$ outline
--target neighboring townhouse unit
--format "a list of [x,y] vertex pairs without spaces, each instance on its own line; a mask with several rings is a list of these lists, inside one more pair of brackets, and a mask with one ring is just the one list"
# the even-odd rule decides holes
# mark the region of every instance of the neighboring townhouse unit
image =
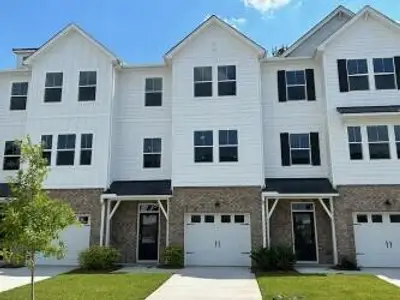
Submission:
[[367,5],[356,14],[340,6],[309,31],[278,57],[269,57],[262,47],[215,16],[210,17],[164,55],[164,63],[151,65],[126,65],[102,45],[76,25],[69,25],[40,47],[13,49],[17,59],[17,69],[0,71],[0,200],[9,197],[7,178],[20,168],[20,151],[13,141],[28,134],[36,142],[42,142],[50,170],[45,186],[51,194],[71,204],[83,226],[69,228],[61,234],[69,252],[62,261],[41,257],[38,264],[77,264],[77,254],[91,244],[112,245],[121,251],[123,263],[160,262],[165,247],[172,244],[184,247],[185,265],[206,266],[251,266],[250,251],[262,247],[285,245],[293,247],[298,263],[337,264],[343,256],[357,260],[360,266],[381,267],[400,267],[400,41],[400,25]]

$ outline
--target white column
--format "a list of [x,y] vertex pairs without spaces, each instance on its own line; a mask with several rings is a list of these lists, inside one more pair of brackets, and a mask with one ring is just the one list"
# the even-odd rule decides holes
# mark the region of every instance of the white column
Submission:
[[111,219],[109,218],[111,210],[111,200],[110,198],[107,202],[106,222],[106,246],[109,246],[110,242],[110,227]]
[[330,197],[329,199],[331,215],[332,215],[331,222],[332,236],[333,252],[333,256],[334,264],[337,265],[338,263],[338,254],[337,243],[336,234],[335,217],[334,210],[333,197]]
[[265,248],[267,244],[266,238],[267,240],[266,233],[266,227],[265,210],[265,200],[263,196],[261,196],[262,212],[262,242],[263,248]]
[[104,244],[104,235],[105,215],[104,217],[105,211],[105,199],[102,199],[101,204],[101,216],[100,233],[100,246],[103,246]]
[[170,243],[169,238],[169,228],[170,212],[170,207],[169,203],[170,199],[168,197],[167,199],[167,217],[168,215],[166,222],[166,247],[168,247]]
[[267,198],[265,199],[265,203],[267,218],[267,246],[268,248],[271,247],[271,236],[270,225],[270,221],[269,204],[269,198]]

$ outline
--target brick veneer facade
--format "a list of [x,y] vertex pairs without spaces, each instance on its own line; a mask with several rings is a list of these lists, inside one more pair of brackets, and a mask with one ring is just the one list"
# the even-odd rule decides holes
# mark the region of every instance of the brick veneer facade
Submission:
[[[337,189],[340,195],[334,200],[335,212],[335,216],[337,239],[339,257],[346,256],[352,259],[356,259],[356,254],[353,225],[353,212],[400,212],[400,185],[355,185],[353,186],[338,186]],[[387,204],[388,201],[392,204]]]

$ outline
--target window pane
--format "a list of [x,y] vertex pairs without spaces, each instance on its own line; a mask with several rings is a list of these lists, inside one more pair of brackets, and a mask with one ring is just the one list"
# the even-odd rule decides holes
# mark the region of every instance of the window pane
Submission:
[[349,60],[347,61],[348,73],[350,75],[360,74],[364,74],[368,73],[367,59],[359,59],[357,60]]
[[353,160],[362,160],[363,158],[362,148],[362,144],[355,143],[353,144],[349,144],[350,154],[350,159]]
[[87,148],[91,149],[92,148],[93,138],[93,134],[82,134],[81,137],[81,148]]
[[373,59],[374,68],[374,72],[377,73],[394,73],[394,65],[393,58],[376,58],[378,59]]
[[19,170],[20,166],[20,157],[4,157],[3,166],[3,170]]
[[155,138],[153,139],[152,140],[153,148],[153,152],[159,153],[160,151],[161,153],[161,139],[159,138]]
[[41,140],[41,142],[43,149],[48,150],[48,149],[52,149],[52,135],[42,135]]
[[92,155],[92,150],[81,150],[80,157],[80,165],[91,165]]
[[310,164],[310,150],[291,150],[291,156],[292,164],[295,165],[303,165]]
[[199,215],[191,215],[191,223],[201,223],[201,216]]
[[148,92],[158,92],[162,91],[162,78],[146,78],[145,85],[145,91]]
[[245,219],[244,215],[235,215],[234,218],[235,223],[244,223],[245,221]]
[[313,211],[314,209],[314,207],[312,203],[292,203],[292,210],[300,210]]
[[375,75],[375,81],[376,89],[380,90],[391,89],[395,89],[396,87],[396,83],[394,74],[389,74],[391,75]]
[[151,93],[146,93],[145,96],[145,106],[162,106],[162,93],[160,92],[153,92]]
[[69,165],[74,165],[74,156],[75,152],[73,151],[58,151],[57,154],[57,160],[56,164],[60,166]]
[[63,84],[63,73],[47,73],[46,76],[46,81],[45,86],[48,87],[61,87]]
[[237,145],[238,143],[237,134],[237,130],[220,130],[219,133],[219,144],[222,145]]
[[52,154],[51,151],[43,151],[42,156],[46,161],[47,163],[47,165],[51,165],[51,158]]
[[197,146],[212,146],[213,144],[213,132],[211,131],[195,131],[194,134],[194,145]]
[[391,214],[390,217],[390,222],[393,223],[400,223],[400,214]]
[[219,82],[218,85],[218,95],[221,96],[235,96],[236,94],[236,81],[230,81],[226,82]]
[[218,81],[231,80],[236,80],[236,66],[219,66],[218,69]]
[[96,85],[97,81],[96,71],[86,71],[84,72],[80,72],[80,77],[79,84],[80,86],[91,85]]
[[390,159],[390,156],[389,143],[375,143],[373,144],[369,144],[369,147],[370,159]]
[[371,217],[372,221],[372,223],[382,223],[383,221],[382,215],[373,214]]
[[195,150],[195,162],[213,162],[213,147],[195,147],[194,152]]
[[306,95],[305,86],[289,86],[288,89],[288,100],[304,100],[306,99]]
[[369,85],[368,76],[350,76],[349,79],[349,86],[350,90],[354,91],[361,90],[369,90]]
[[360,214],[358,215],[357,216],[357,223],[368,223],[368,216],[363,214],[362,215]]
[[144,154],[144,165],[143,163],[144,168],[160,168],[161,164],[161,155],[159,154]]
[[62,92],[62,88],[46,88],[45,91],[45,95],[44,102],[61,102]]
[[5,141],[5,146],[4,155],[20,155],[20,148],[18,144],[13,141],[7,141],[6,143]]
[[194,96],[197,97],[211,97],[212,95],[212,82],[209,82],[205,83],[195,83],[194,88]]
[[397,142],[396,145],[397,158],[400,159],[400,142]]
[[28,82],[17,82],[12,84],[12,95],[15,96],[26,96],[28,92]]
[[388,127],[385,125],[379,125],[377,126],[369,126],[367,127],[368,141],[370,142],[389,141],[388,132]]
[[221,223],[231,223],[231,215],[222,215],[221,218]]
[[360,127],[356,126],[352,126],[347,128],[348,134],[348,141],[351,142],[360,142],[362,141],[361,136],[361,131]]
[[194,70],[194,80],[195,82],[204,81],[212,81],[212,67],[195,67]]
[[205,215],[205,220],[204,218],[205,222],[206,223],[214,223],[214,215]]
[[17,96],[19,97],[12,96],[11,99],[10,106],[10,110],[24,110],[26,109],[27,97],[21,96]]
[[396,141],[400,141],[400,125],[395,125],[394,128],[395,133],[395,137]]
[[96,86],[92,86],[88,87],[79,87],[79,101],[95,101],[96,97]]
[[69,135],[59,135],[58,138],[57,149],[75,149],[75,144],[76,136],[73,134]]
[[310,148],[309,134],[290,134],[290,147],[293,148]]
[[219,161],[222,162],[237,162],[238,160],[238,148],[237,146],[233,147],[228,147],[224,146],[226,147],[220,147],[219,150]]
[[287,71],[286,74],[287,84],[290,85],[304,85],[305,83],[305,72],[302,70],[298,70],[300,71]]

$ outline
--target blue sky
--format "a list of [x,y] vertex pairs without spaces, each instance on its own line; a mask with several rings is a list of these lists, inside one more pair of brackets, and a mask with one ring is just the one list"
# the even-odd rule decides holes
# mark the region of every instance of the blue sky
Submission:
[[290,44],[340,4],[356,11],[367,4],[371,5],[396,20],[400,20],[400,0],[346,0],[342,1],[332,0],[143,0],[24,0],[3,0],[0,12],[0,69],[14,67],[14,58],[11,51],[12,47],[34,47],[39,46],[70,22],[75,22],[115,53],[127,63],[145,63],[162,61],[162,55],[172,46],[204,20],[207,15],[215,14],[235,25],[240,30],[262,45],[269,51],[275,45]]

